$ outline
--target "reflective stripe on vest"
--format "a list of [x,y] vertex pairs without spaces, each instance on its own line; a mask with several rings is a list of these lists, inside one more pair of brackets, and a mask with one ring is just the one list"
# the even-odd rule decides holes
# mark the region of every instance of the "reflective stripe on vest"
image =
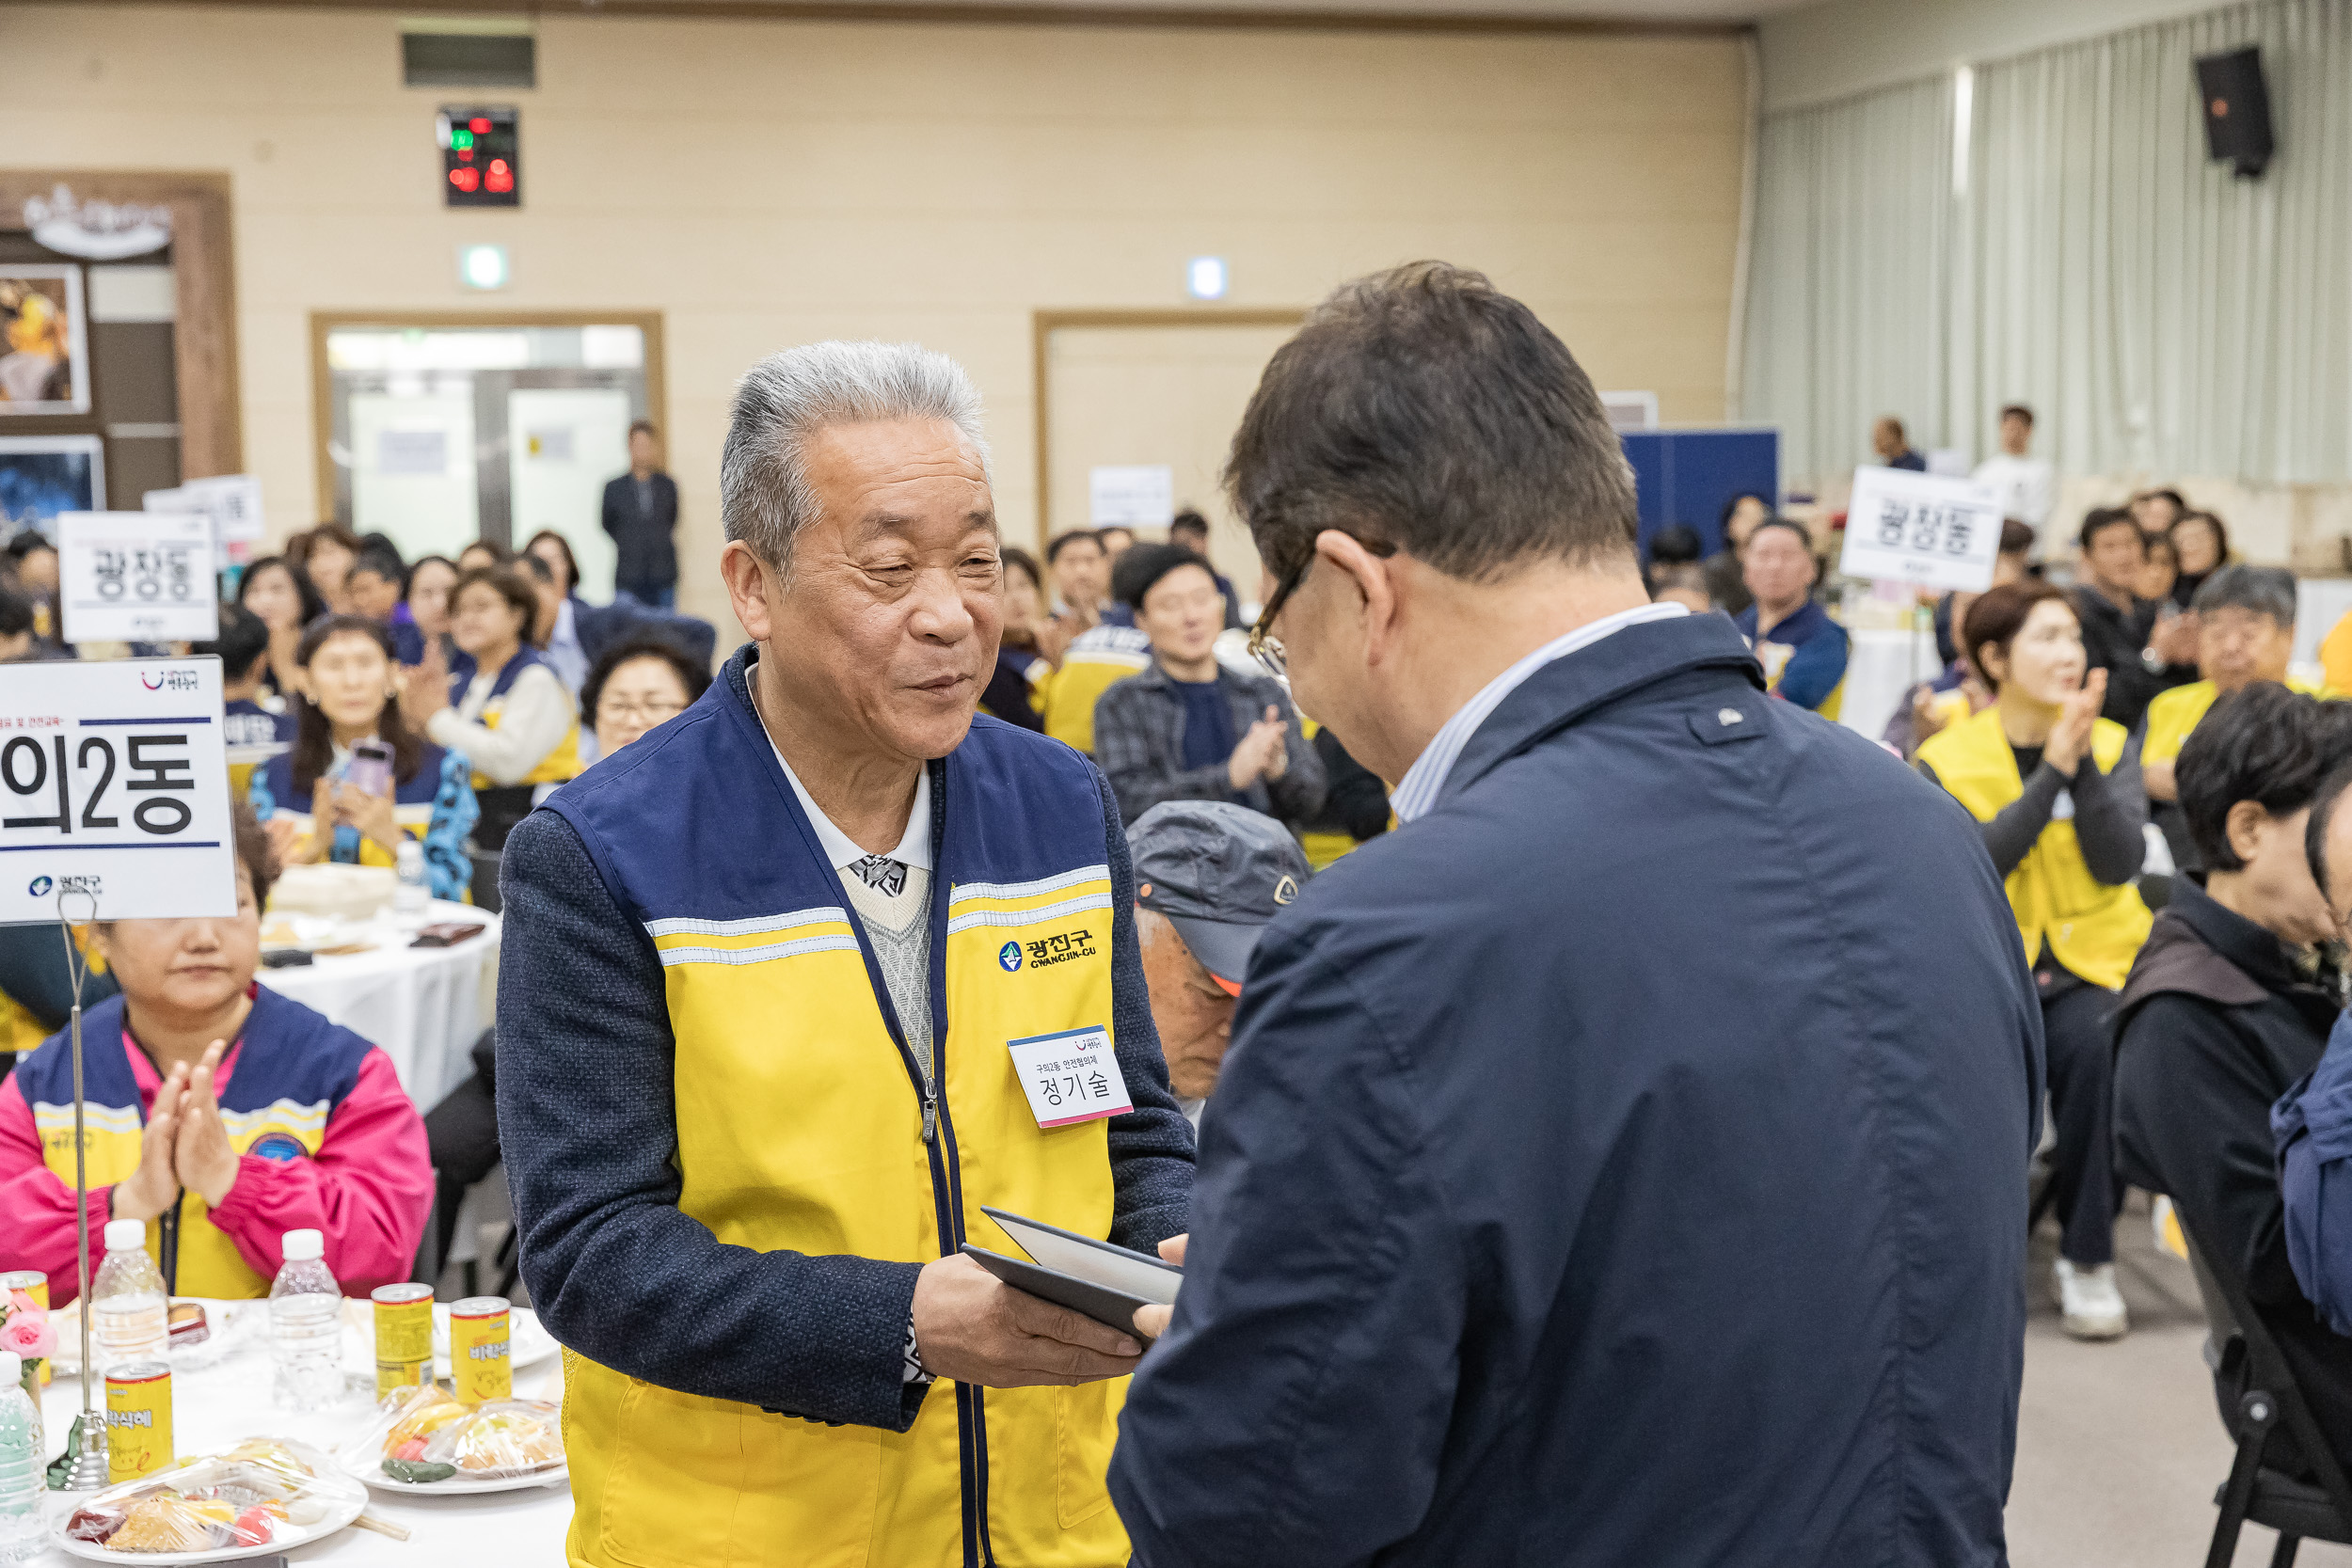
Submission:
[[[674,1038],[680,1208],[730,1245],[919,1263],[954,1253],[963,1241],[1018,1252],[979,1206],[1006,1207],[1089,1235],[1106,1236],[1113,1217],[1105,1122],[1040,1131],[1010,1064],[1009,1039],[1113,1022],[1105,823],[1090,768],[1060,745],[986,718],[933,773],[932,1019],[897,1020],[873,954],[729,669],[695,707],[549,803],[576,826],[620,906],[644,924],[660,958]],[[1125,1563],[1129,1548],[1104,1483],[1124,1381],[1067,1389],[932,1386],[910,1432],[820,1423],[659,1387],[571,1355],[564,1415],[576,1512],[569,1545],[574,1562],[669,1568],[732,1560],[930,1565],[985,1561],[1076,1567]],[[938,1078],[935,1137],[924,1141],[924,1093],[907,1026],[931,1033]]]

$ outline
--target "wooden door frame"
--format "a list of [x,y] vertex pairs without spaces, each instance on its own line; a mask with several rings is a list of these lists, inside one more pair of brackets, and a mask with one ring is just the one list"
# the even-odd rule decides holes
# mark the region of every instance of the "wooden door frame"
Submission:
[[167,206],[172,217],[171,253],[175,277],[174,353],[181,470],[183,479],[243,472],[230,184],[227,172],[0,168],[0,222],[18,222],[27,200],[67,185],[78,200]]
[[1175,327],[1295,327],[1305,322],[1305,308],[1202,306],[1172,309],[1075,309],[1033,310],[1032,343],[1037,508],[1036,546],[1041,560],[1054,531],[1051,517],[1051,420],[1050,345],[1053,332],[1065,328],[1162,329]]
[[471,328],[611,325],[632,325],[641,330],[644,346],[643,371],[648,416],[659,432],[668,432],[663,314],[658,310],[516,310],[486,308],[464,310],[358,310],[311,311],[310,323],[315,477],[322,515],[328,511],[337,493],[332,457],[332,372],[327,361],[327,336],[335,328],[356,326],[411,328]]

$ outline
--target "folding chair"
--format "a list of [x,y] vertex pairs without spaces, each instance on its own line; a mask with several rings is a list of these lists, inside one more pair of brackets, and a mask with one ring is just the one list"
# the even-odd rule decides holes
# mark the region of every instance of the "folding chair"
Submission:
[[[2214,1270],[2201,1239],[2189,1230],[2184,1216],[2183,1232],[2209,1327],[2206,1355],[2221,1387],[2234,1370],[2244,1368],[2244,1390],[2235,1412],[2220,1412],[2237,1449],[2230,1475],[2215,1497],[2219,1512],[2206,1560],[2207,1568],[2231,1568],[2243,1525],[2249,1521],[2279,1532],[2271,1568],[2291,1568],[2304,1538],[2352,1544],[2352,1486],[2312,1414],[2278,1344],[2252,1309],[2240,1277]],[[2264,1462],[2266,1448],[2282,1426],[2318,1481],[2314,1483]]]

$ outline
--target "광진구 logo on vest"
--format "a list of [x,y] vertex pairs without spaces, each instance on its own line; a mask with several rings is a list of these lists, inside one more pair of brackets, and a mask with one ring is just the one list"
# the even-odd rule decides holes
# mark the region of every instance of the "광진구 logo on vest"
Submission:
[[1000,948],[998,958],[1001,967],[1008,973],[1017,972],[1023,965],[1023,952],[1021,943],[1016,941],[1009,941]]

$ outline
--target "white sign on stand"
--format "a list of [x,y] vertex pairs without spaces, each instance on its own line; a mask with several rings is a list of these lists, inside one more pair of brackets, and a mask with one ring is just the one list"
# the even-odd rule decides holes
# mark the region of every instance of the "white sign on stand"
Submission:
[[255,541],[265,535],[260,482],[251,475],[227,475],[190,480],[177,488],[147,492],[142,499],[143,507],[150,512],[200,513],[212,517],[215,539],[222,544]]
[[212,519],[201,514],[162,511],[129,513],[60,513],[58,546],[64,640],[69,642],[209,641],[218,635],[218,604]]
[[1850,578],[1896,581],[1936,590],[1981,591],[1990,586],[2003,521],[2000,500],[1990,492],[1967,481],[1886,467],[1862,467],[1855,470],[1839,570]]
[[1089,468],[1089,517],[1092,528],[1166,526],[1173,517],[1173,473],[1171,466],[1100,466]]
[[236,912],[234,854],[222,722],[221,666],[215,657],[41,662],[12,665],[0,689],[0,924],[57,921],[62,892],[66,918],[76,920],[228,916]]

